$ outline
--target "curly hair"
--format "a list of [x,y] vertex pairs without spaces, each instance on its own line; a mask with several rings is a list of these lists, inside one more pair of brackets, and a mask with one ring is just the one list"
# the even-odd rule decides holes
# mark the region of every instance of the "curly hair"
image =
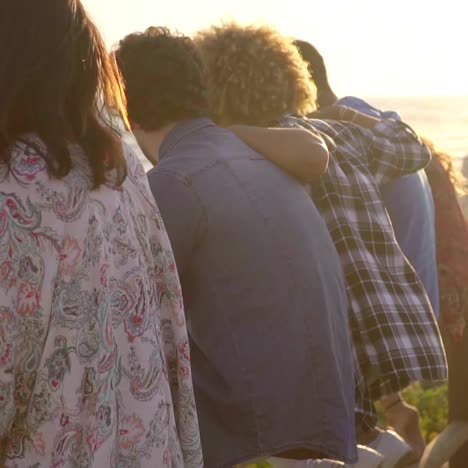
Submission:
[[176,33],[171,33],[169,29],[162,27],[150,27],[143,33],[130,34],[120,41],[114,52],[125,83],[129,117],[132,123],[138,124],[143,130],[150,131],[158,130],[168,124],[187,119],[201,117],[207,112],[205,87],[203,81],[202,64],[195,46],[190,38]]
[[235,23],[227,23],[220,26],[214,26],[204,31],[199,32],[195,39],[205,66],[206,80],[208,91],[208,104],[214,119],[223,124],[245,123],[264,126],[269,124],[287,111],[306,115],[315,109],[315,89],[310,77],[306,63],[302,59],[292,40],[283,36],[270,26],[241,26]]

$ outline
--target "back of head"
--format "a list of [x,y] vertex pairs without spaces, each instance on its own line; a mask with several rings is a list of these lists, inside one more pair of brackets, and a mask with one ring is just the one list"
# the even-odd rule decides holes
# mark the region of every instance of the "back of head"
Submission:
[[428,146],[432,154],[432,162],[425,170],[430,172],[434,167],[446,173],[454,187],[454,188],[458,195],[466,195],[466,190],[463,178],[463,172],[461,172],[457,169],[451,156],[443,151],[438,150],[430,139],[421,136],[422,141]]
[[121,183],[125,176],[126,168],[118,136],[102,119],[102,111],[117,111],[126,122],[125,101],[117,69],[109,57],[100,34],[87,15],[79,0],[1,0],[0,5],[0,161],[10,164],[8,147],[27,133],[37,133],[47,147],[47,154],[43,155],[47,162],[49,174],[55,177],[64,177],[71,169],[73,164],[68,149],[70,142],[78,143],[83,147],[94,177],[94,185],[98,186],[106,181],[108,170],[116,169]]
[[337,99],[332,90],[328,80],[327,71],[323,57],[315,47],[311,43],[297,39],[294,43],[301,55],[304,61],[307,63],[309,71],[316,86],[318,95],[317,104],[320,106],[333,104]]
[[196,39],[205,67],[210,111],[218,122],[225,124],[242,123],[267,126],[286,112],[306,114],[314,109],[315,91],[305,64],[293,42],[269,26],[255,26],[243,27],[234,23],[219,25],[199,33]]
[[318,88],[325,85],[328,85],[327,73],[323,57],[321,55],[317,49],[313,45],[308,42],[300,40],[296,40],[294,43],[298,49],[302,57],[307,64],[312,77]]
[[188,37],[177,34],[172,34],[168,29],[160,27],[151,27],[143,33],[135,33],[124,38],[118,45],[115,51],[117,62],[124,79],[130,119],[133,125],[137,125],[147,131],[157,131],[167,125],[183,120],[200,117],[206,114],[205,87],[203,82],[202,65],[192,40]]

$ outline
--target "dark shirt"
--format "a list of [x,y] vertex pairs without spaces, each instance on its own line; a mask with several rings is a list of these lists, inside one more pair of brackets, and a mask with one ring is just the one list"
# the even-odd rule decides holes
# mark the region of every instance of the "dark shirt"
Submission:
[[229,131],[218,127],[205,118],[177,124],[163,143],[158,166],[150,171],[148,177],[171,240],[181,278],[190,336],[194,382],[206,468],[226,467],[259,457],[302,447],[322,453],[328,458],[351,462],[355,459],[354,392],[346,293],[340,262],[325,224],[304,188],[274,165],[252,150]]

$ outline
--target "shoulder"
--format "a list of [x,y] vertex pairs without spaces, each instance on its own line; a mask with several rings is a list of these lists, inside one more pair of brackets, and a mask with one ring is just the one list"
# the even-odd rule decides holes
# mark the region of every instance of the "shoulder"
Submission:
[[145,167],[144,164],[146,160],[141,150],[135,140],[125,138],[122,141],[123,154],[127,165],[128,179],[134,184],[145,191],[148,185]]
[[321,119],[289,115],[280,120],[280,126],[285,127],[301,127],[318,131],[332,138],[337,138],[343,135],[352,134],[352,130],[357,126],[351,123],[333,120]]
[[9,150],[9,165],[0,164],[0,181],[3,188],[8,184],[20,186],[24,189],[28,189],[32,190],[36,186],[46,184],[57,190],[65,189],[69,184],[82,185],[86,189],[91,188],[92,174],[88,162],[81,147],[74,144],[69,144],[69,151],[73,164],[73,168],[65,177],[61,178],[50,177],[47,168],[47,160],[49,155],[49,151],[45,143],[35,134],[28,134],[23,136],[10,146]]
[[0,165],[0,175],[3,187],[7,183],[17,183],[23,185],[33,184],[48,178],[46,158],[47,158],[47,148],[41,139],[35,135],[31,134],[18,139],[9,149],[9,156],[10,162],[8,167],[5,165]]
[[0,196],[4,206],[13,206],[26,208],[38,214],[44,211],[43,207],[47,202],[52,191],[57,195],[63,192],[66,187],[63,181],[50,178],[47,169],[47,147],[36,135],[25,135],[9,147],[9,164],[0,164]]
[[[15,224],[20,216],[26,224],[21,224],[22,228],[37,228],[40,224],[48,229],[54,226],[59,230],[59,226],[75,221],[80,218],[89,200],[89,196],[92,186],[91,170],[82,150],[78,145],[70,145],[70,151],[73,162],[73,168],[65,177],[59,178],[49,176],[47,166],[48,150],[44,142],[34,135],[28,135],[17,140],[9,149],[10,155],[9,166],[3,165],[0,170],[0,209],[7,209],[10,220]],[[26,219],[34,214],[35,223]],[[95,192],[105,196],[106,189]]]

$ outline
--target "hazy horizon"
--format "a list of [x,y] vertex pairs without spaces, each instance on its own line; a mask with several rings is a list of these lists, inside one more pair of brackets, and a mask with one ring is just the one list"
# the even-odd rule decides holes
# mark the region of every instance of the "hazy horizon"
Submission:
[[129,33],[143,30],[152,25],[166,26],[189,35],[212,24],[219,24],[222,19],[233,19],[244,24],[255,23],[270,23],[286,35],[310,41],[320,50],[327,64],[331,83],[337,93],[371,96],[468,96],[468,64],[462,47],[466,42],[466,16],[463,2],[451,0],[428,2],[421,0],[394,0],[390,2],[380,2],[373,0],[297,0],[293,2],[258,0],[200,0],[196,2],[185,0],[174,0],[167,2],[155,0],[82,0],[100,28],[109,47]]

